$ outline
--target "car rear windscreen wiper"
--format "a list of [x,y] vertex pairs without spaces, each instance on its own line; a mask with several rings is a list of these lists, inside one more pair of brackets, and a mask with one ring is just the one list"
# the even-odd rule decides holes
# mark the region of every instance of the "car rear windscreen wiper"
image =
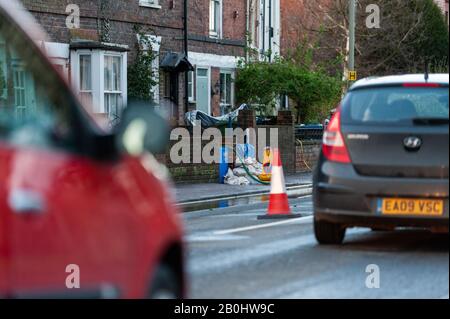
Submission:
[[449,123],[449,118],[414,118],[412,120],[415,125],[448,125]]

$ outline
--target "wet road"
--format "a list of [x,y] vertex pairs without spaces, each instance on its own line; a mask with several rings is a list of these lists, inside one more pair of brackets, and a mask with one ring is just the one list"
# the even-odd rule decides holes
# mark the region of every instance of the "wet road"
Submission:
[[[432,234],[425,231],[415,230],[404,230],[393,232],[375,232],[365,229],[353,229],[348,231],[344,246],[320,246],[316,243],[312,230],[312,200],[309,196],[290,201],[295,211],[301,213],[303,217],[295,220],[271,221],[261,221],[256,219],[257,215],[264,213],[263,205],[246,205],[185,214],[187,233],[186,240],[188,247],[188,272],[190,283],[190,297],[195,298],[449,298],[449,236]],[[375,275],[366,272],[368,265],[376,265],[379,270],[379,288],[367,288],[366,283],[368,275]]]

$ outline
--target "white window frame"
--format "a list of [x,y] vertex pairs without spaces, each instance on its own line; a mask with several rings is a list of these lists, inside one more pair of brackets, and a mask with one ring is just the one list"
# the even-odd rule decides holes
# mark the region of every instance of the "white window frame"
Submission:
[[231,76],[231,81],[230,85],[231,85],[230,91],[231,95],[230,100],[230,104],[222,103],[222,97],[220,94],[220,108],[225,107],[223,106],[233,107],[235,103],[234,104],[235,92],[235,86],[234,84],[235,74],[234,70],[228,69],[222,69],[220,70],[219,81],[220,81],[222,74],[229,75]]
[[[209,33],[210,37],[215,38],[222,38],[223,34],[222,30],[223,28],[223,0],[209,0]],[[213,15],[213,7],[217,2],[219,5],[219,21],[217,21],[216,22],[215,15]],[[213,30],[213,23],[217,23],[218,27],[217,25],[218,30]]]
[[[120,64],[120,75],[119,90],[108,90],[106,89],[107,83],[103,82],[103,92],[104,98],[103,113],[108,114],[108,117],[111,117],[111,110],[109,107],[108,111],[105,105],[107,94],[119,96],[121,102],[121,108],[124,108],[125,106],[123,99],[123,88],[124,90],[123,82],[123,67],[122,67],[124,62],[121,54],[120,53],[112,52],[105,52],[103,55],[103,60],[104,62],[106,57],[119,58]],[[102,74],[103,72],[103,77],[105,77],[105,62]],[[114,81],[114,76],[111,76],[111,81]]]
[[[25,70],[22,65],[17,65],[13,67],[13,82],[14,100],[14,104],[16,115],[20,113],[25,114],[27,110],[26,95],[26,75]],[[17,103],[21,101],[23,103]]]
[[[80,95],[85,94],[90,94],[91,96],[91,102],[92,104],[93,96],[93,71],[92,73],[93,65],[93,59],[92,54],[91,54],[87,52],[84,54],[79,54],[77,58],[78,60],[78,70],[77,68],[78,76],[78,92]],[[90,62],[91,64],[90,72],[91,70],[90,81],[91,86],[90,90],[83,90],[81,87],[81,57],[84,56],[89,56],[91,60]],[[84,99],[82,98],[81,98],[82,100]]]
[[160,4],[159,5],[159,0],[139,0],[139,5],[143,7],[153,8],[156,9],[160,9],[162,8]]
[[[190,81],[191,83],[191,90],[188,89],[188,101],[191,103],[195,103],[195,99],[196,93],[195,95],[196,90],[195,83],[196,76],[196,72],[194,69],[193,71],[189,71],[187,72],[188,78],[188,85]],[[191,80],[189,79],[189,75],[191,76]]]
[[70,52],[71,58],[71,76],[72,84],[76,92],[80,94],[80,55],[91,55],[91,68],[92,100],[91,108],[89,111],[96,114],[105,114],[105,105],[104,61],[105,55],[114,55],[121,56],[121,74],[120,85],[122,97],[122,102],[124,106],[127,105],[127,52],[120,52],[97,49],[82,49],[78,50],[73,50]]

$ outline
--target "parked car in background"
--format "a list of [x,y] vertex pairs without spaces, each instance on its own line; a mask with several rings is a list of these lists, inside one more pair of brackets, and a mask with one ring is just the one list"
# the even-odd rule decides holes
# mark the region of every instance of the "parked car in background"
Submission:
[[400,226],[423,227],[439,232],[448,232],[449,222],[449,74],[417,75],[392,76],[364,79],[355,83],[348,92],[324,133],[322,151],[313,179],[314,213],[314,226],[317,239],[321,244],[340,244],[344,239],[346,228],[360,226],[376,229],[393,229]]
[[13,0],[0,0],[0,297],[13,298],[55,297],[84,298],[182,298],[185,290],[183,264],[182,227],[165,182],[158,178],[151,166],[142,164],[142,158],[162,145],[167,128],[162,120],[149,108],[129,106],[116,132],[104,132],[95,125],[67,84],[54,68],[38,44],[46,38],[32,17]]

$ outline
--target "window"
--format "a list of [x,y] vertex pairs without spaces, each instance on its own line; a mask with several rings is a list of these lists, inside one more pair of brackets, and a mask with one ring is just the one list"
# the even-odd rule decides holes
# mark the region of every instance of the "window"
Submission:
[[195,87],[194,78],[195,80],[195,75],[194,71],[189,71],[187,72],[188,80],[188,97],[190,102],[194,102],[195,100],[195,96],[194,91]]
[[233,105],[233,76],[231,71],[221,71],[220,76],[220,100],[221,114],[225,114],[229,112]]
[[75,147],[73,136],[74,131],[72,126],[71,97],[55,72],[49,70],[46,62],[42,59],[35,48],[30,45],[30,40],[17,31],[9,22],[0,19],[0,139],[18,147],[57,148],[71,149]]
[[449,113],[448,88],[414,88],[392,87],[372,89],[369,88],[358,90],[348,95],[344,101],[342,119],[343,123],[355,124],[364,123],[362,124],[394,123],[397,125],[404,124],[409,125],[412,119],[429,118],[448,119]]
[[26,92],[25,79],[25,70],[21,67],[16,67],[13,72],[14,76],[13,77],[14,103],[15,110],[17,118],[22,120],[26,118],[27,106],[25,99]]
[[210,0],[210,36],[215,37],[221,37],[222,15],[222,0]]
[[121,76],[121,56],[104,55],[104,107],[105,113],[107,113],[110,120],[113,122],[118,120],[122,112],[122,99]]
[[142,6],[153,8],[154,8],[158,9],[162,7],[159,4],[159,0],[139,0],[139,5]]
[[79,86],[80,90],[80,94],[81,100],[85,103],[92,103],[92,55],[79,55],[80,76],[79,77],[80,81]]
[[81,100],[88,109],[89,112],[95,115],[95,119],[99,121],[98,125],[105,126],[107,125],[112,126],[117,123],[125,105],[127,104],[127,53],[115,50],[118,46],[114,46],[111,50],[106,51],[102,49],[90,49],[80,48],[71,50],[71,69],[75,71],[71,73],[72,83],[74,83]]

